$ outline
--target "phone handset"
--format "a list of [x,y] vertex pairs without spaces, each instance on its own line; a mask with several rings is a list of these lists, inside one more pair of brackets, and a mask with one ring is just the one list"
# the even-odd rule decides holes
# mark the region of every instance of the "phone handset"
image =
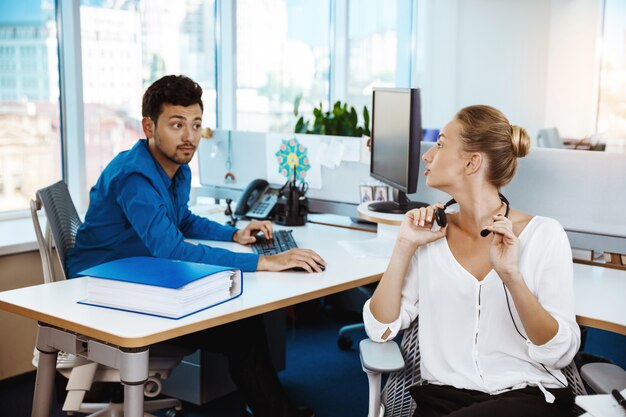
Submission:
[[243,192],[239,200],[234,213],[239,216],[245,216],[250,218],[263,219],[267,218],[271,213],[277,201],[277,194],[272,192],[269,183],[263,179],[255,179],[249,184]]

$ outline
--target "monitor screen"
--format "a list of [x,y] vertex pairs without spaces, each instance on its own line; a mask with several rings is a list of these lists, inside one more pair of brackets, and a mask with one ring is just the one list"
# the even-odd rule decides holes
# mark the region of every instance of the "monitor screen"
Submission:
[[[416,193],[420,158],[420,145],[422,133],[421,122],[420,93],[418,89],[389,89],[375,88],[373,95],[372,142],[370,172],[371,176],[385,183],[401,192],[401,196],[396,203],[408,203],[405,193]],[[378,207],[385,211],[390,210],[390,205],[370,205],[370,209],[374,210]],[[397,210],[405,210],[404,206]]]
[[371,172],[387,183],[406,192],[407,186],[408,170],[407,157],[409,153],[410,138],[411,98],[407,91],[391,90],[374,91],[373,128],[373,140]]

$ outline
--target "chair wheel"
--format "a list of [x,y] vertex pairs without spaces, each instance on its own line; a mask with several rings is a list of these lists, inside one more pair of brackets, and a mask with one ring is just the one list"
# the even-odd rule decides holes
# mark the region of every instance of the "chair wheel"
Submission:
[[343,335],[342,335],[338,337],[337,342],[339,349],[344,351],[349,350],[352,348],[353,342],[351,338],[351,337]]
[[165,414],[165,417],[184,417],[183,411],[182,410],[170,409],[171,410],[167,410]]

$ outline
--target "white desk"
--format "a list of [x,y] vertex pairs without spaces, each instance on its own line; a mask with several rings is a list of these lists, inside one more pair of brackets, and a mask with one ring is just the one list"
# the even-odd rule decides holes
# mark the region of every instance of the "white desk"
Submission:
[[[91,360],[120,370],[125,390],[125,417],[143,417],[143,387],[140,383],[147,378],[149,345],[183,335],[377,281],[387,266],[387,260],[383,258],[354,260],[337,241],[342,240],[361,240],[374,237],[372,233],[310,223],[303,227],[292,227],[294,238],[300,247],[315,249],[327,262],[327,269],[321,273],[288,272],[276,273],[266,272],[244,273],[244,295],[233,300],[179,320],[172,320],[77,304],[79,300],[86,298],[86,280],[81,278],[13,290],[0,293],[0,309],[15,313],[39,321],[38,348],[41,350],[32,417],[49,417],[57,350],[83,355]],[[250,252],[249,248],[228,242],[210,242],[215,246]]]
[[586,265],[574,263],[574,281],[576,316],[579,324],[614,332],[626,335],[626,271],[604,267]]

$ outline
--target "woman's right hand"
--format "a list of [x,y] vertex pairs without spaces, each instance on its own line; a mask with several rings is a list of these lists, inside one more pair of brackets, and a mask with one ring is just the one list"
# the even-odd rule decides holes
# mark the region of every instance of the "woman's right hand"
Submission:
[[398,240],[409,244],[416,249],[421,246],[442,238],[446,235],[447,226],[433,232],[434,214],[435,209],[440,208],[444,208],[444,204],[437,203],[434,205],[411,210],[405,214],[405,217],[400,227]]

